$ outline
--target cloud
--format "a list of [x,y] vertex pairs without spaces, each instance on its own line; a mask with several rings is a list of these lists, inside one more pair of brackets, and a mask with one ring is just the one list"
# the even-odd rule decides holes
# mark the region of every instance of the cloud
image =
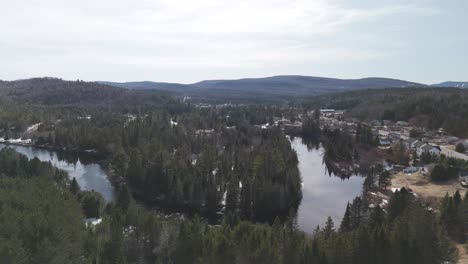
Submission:
[[[0,54],[4,62],[0,67],[4,69],[6,61],[19,68],[30,61],[41,61],[44,68],[37,72],[49,71],[51,75],[61,75],[61,69],[56,65],[73,63],[73,70],[89,67],[89,61],[94,61],[96,65],[111,71],[114,65],[136,66],[156,69],[161,67],[189,69],[193,67],[218,68],[267,67],[272,64],[325,63],[356,60],[369,60],[390,57],[393,53],[378,48],[343,44],[347,41],[343,36],[349,36],[348,30],[356,24],[371,23],[397,14],[438,15],[438,10],[412,4],[396,4],[372,7],[349,6],[331,0],[246,0],[230,1],[208,0],[154,0],[98,0],[66,1],[56,0],[8,1],[0,0],[3,11],[0,21],[1,25]],[[114,76],[140,76],[135,72],[119,73]],[[364,34],[362,30],[355,34]]]

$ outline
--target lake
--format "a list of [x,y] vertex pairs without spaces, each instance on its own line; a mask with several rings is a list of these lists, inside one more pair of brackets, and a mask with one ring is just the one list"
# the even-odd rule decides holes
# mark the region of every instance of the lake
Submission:
[[329,176],[326,171],[325,166],[322,162],[323,152],[323,148],[308,150],[307,146],[302,143],[302,139],[296,137],[291,142],[293,149],[297,152],[299,163],[299,169],[301,173],[303,184],[303,197],[298,210],[297,220],[299,228],[308,233],[312,233],[318,224],[323,227],[329,215],[333,220],[337,229],[340,224],[346,208],[347,203],[352,201],[357,196],[361,195],[364,178],[359,176],[352,176],[348,179],[342,179],[333,175]]
[[49,161],[55,166],[60,169],[68,172],[70,179],[75,178],[80,186],[81,190],[94,191],[101,193],[106,202],[110,202],[114,200],[115,193],[112,185],[108,178],[106,173],[99,164],[93,163],[89,163],[83,164],[79,158],[76,159],[76,163],[72,162],[69,162],[59,158],[56,152],[51,150],[36,148],[28,146],[10,145],[0,144],[0,148],[9,147],[26,156],[30,159],[37,157],[39,160],[48,162]]

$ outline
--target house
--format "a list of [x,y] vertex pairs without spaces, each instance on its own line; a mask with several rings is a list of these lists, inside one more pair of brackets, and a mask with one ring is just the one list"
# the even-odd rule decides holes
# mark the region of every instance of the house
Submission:
[[379,144],[382,146],[388,146],[392,144],[392,141],[387,137],[379,136]]
[[438,146],[434,146],[430,144],[427,143],[416,149],[418,156],[420,156],[424,153],[426,152],[432,154],[430,155],[435,155],[439,156],[441,151],[441,148]]
[[388,136],[391,140],[396,141],[401,139],[401,135],[399,133],[391,132]]
[[399,126],[408,126],[409,124],[409,122],[405,121],[400,121],[396,122],[396,125]]
[[418,140],[412,144],[411,147],[413,149],[417,150],[419,149],[426,144],[428,144],[420,140]]
[[414,144],[419,141],[420,140],[418,140],[414,138],[409,138],[407,141],[406,139],[404,143],[407,149],[411,149],[414,148]]

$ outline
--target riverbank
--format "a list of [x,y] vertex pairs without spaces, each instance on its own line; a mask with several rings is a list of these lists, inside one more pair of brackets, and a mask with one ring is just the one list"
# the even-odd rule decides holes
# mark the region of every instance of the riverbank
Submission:
[[62,148],[50,145],[43,144],[41,145],[37,144],[31,139],[11,139],[5,140],[4,138],[0,138],[0,144],[17,146],[32,147],[39,149],[44,149],[52,151],[64,151],[72,153],[81,154],[94,154],[97,156],[102,156],[97,150],[93,149],[84,150],[82,149],[76,148],[72,149],[64,147]]
[[88,158],[87,162],[83,162],[83,156],[79,156],[75,153],[65,153],[45,148],[40,148],[33,146],[27,146],[8,144],[0,144],[0,148],[8,147],[24,155],[29,159],[37,158],[41,161],[49,162],[54,166],[68,173],[70,180],[74,178],[76,179],[81,189],[82,190],[99,192],[107,202],[113,202],[115,197],[113,185],[111,183],[107,173],[100,164],[91,158]]

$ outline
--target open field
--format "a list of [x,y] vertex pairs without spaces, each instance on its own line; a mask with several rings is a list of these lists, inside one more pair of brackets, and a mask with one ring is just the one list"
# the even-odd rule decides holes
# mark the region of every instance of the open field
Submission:
[[437,183],[431,182],[429,176],[425,176],[421,173],[416,173],[408,174],[400,172],[400,173],[393,175],[392,182],[392,188],[410,187],[422,200],[430,203],[432,205],[437,208],[440,200],[447,193],[452,196],[457,190],[461,192],[462,198],[465,193],[466,189],[461,186],[458,180],[453,180],[443,183]]

